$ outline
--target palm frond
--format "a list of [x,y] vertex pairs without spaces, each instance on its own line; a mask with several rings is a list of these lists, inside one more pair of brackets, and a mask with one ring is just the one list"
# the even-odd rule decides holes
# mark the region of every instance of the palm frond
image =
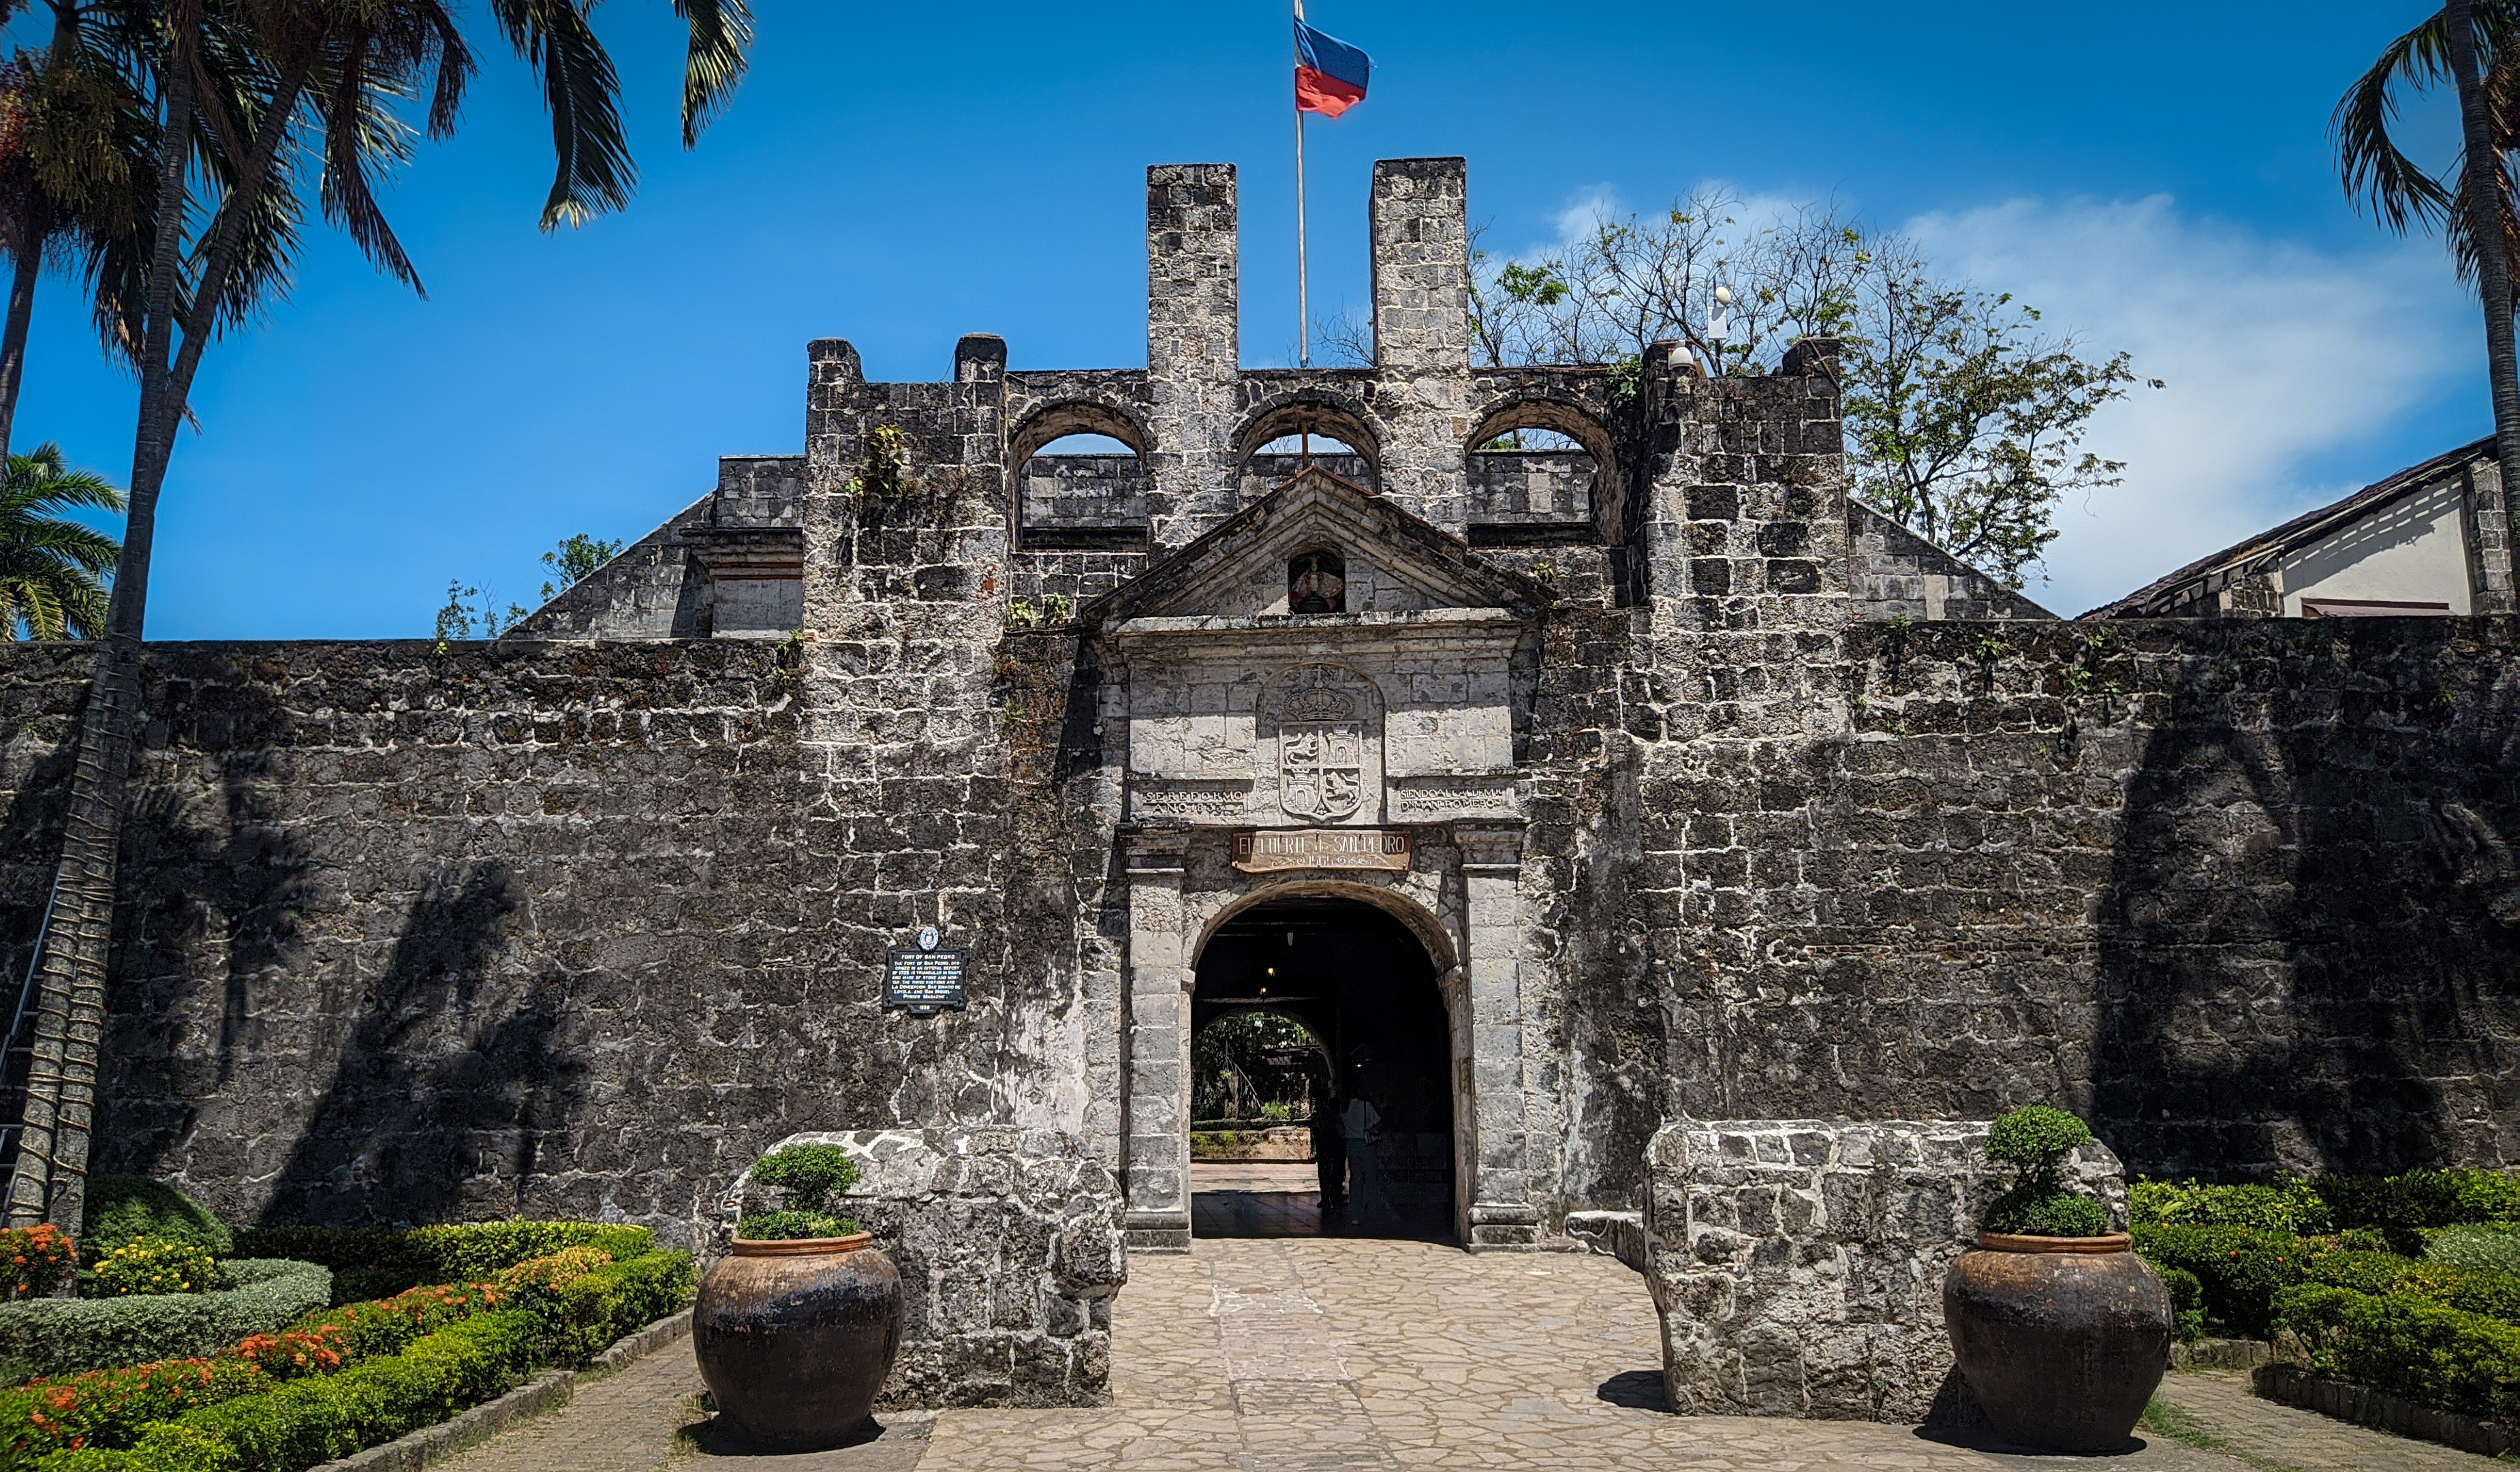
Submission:
[[588,22],[585,0],[494,0],[493,13],[510,41],[543,80],[547,107],[551,115],[557,167],[541,222],[546,231],[564,223],[578,226],[597,213],[625,207],[636,178],[618,112],[618,79],[614,66]]
[[369,36],[353,34],[339,47],[342,56],[317,97],[316,108],[324,122],[319,197],[325,217],[344,230],[358,248],[376,266],[427,297],[416,271],[376,200],[367,171],[378,161],[400,162],[410,158],[409,129],[391,105],[406,94],[398,78],[379,69]]
[[748,53],[754,34],[748,0],[675,0],[675,12],[687,22],[689,37],[682,101],[682,128],[684,147],[695,148],[699,132],[722,111],[748,68]]
[[2402,235],[2417,223],[2429,225],[2452,214],[2451,190],[2398,148],[2390,132],[2399,113],[2396,92],[2401,83],[2422,88],[2449,79],[2448,39],[2442,16],[2436,15],[2390,43],[2370,69],[2348,89],[2331,117],[2330,130],[2347,195],[2359,209],[2367,207],[2385,226]]

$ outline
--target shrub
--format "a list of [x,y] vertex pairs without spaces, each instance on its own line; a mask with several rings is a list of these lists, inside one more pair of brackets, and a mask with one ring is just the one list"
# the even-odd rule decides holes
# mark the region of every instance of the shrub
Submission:
[[[33,1466],[47,1472],[156,1472],[203,1467],[291,1472],[392,1439],[497,1394],[541,1362],[581,1359],[632,1330],[673,1312],[690,1299],[695,1267],[688,1253],[652,1253],[620,1263],[591,1264],[584,1248],[516,1267],[517,1295],[492,1284],[439,1285],[309,1316],[282,1334],[251,1337],[217,1358],[149,1366],[0,1395],[0,1426],[25,1426],[22,1432],[0,1432],[0,1472]],[[62,1451],[75,1439],[90,1449]]]
[[2309,1245],[2291,1234],[2247,1228],[2154,1225],[2134,1228],[2134,1246],[2157,1269],[2177,1268],[2193,1274],[2201,1284],[2205,1315],[2237,1337],[2264,1338],[2271,1332],[2275,1293],[2300,1283]]
[[80,1300],[38,1299],[0,1305],[0,1384],[16,1385],[29,1378],[208,1355],[248,1335],[273,1332],[331,1302],[332,1273],[311,1264],[232,1258],[222,1266],[232,1288],[204,1294]]
[[2192,1179],[2177,1183],[2139,1178],[2129,1189],[2130,1219],[2133,1223],[2247,1227],[2305,1235],[2327,1232],[2333,1224],[2327,1203],[2308,1179],[2286,1174],[2266,1185],[2204,1185]]
[[2098,1201],[2064,1191],[2025,1194],[2017,1187],[1992,1202],[1981,1219],[1981,1228],[1986,1231],[2035,1236],[2075,1237],[2104,1235],[2110,1230],[2106,1211]]
[[97,1261],[91,1280],[82,1287],[93,1287],[92,1297],[111,1298],[134,1296],[206,1293],[225,1286],[209,1253],[190,1242],[143,1236],[128,1240]]
[[190,1244],[212,1258],[227,1258],[237,1251],[230,1232],[205,1207],[171,1186],[135,1176],[102,1175],[89,1179],[80,1236],[83,1261],[92,1265],[132,1240],[147,1237]]
[[2520,1273],[2520,1234],[2501,1224],[2481,1224],[2446,1228],[2424,1234],[2422,1258],[2465,1269]]
[[529,1312],[503,1311],[484,1314],[420,1339],[402,1353],[340,1371],[190,1410],[174,1421],[150,1426],[125,1452],[55,1454],[38,1464],[42,1472],[158,1472],[158,1468],[222,1466],[268,1472],[296,1472],[431,1425],[505,1392],[534,1367],[538,1324]]
[[2520,1222],[2520,1175],[2482,1170],[2416,1171],[2394,1176],[2323,1176],[2316,1184],[2338,1225],[2375,1227],[2391,1234],[2392,1244],[2411,1255],[2420,1250],[2420,1241],[2411,1235],[2419,1229],[2482,1222]]
[[2175,1266],[2158,1269],[2173,1304],[2175,1335],[2182,1343],[2193,1343],[2204,1337],[2205,1327],[2202,1284],[2194,1273]]
[[0,1230],[0,1283],[8,1300],[39,1299],[51,1292],[76,1265],[75,1244],[49,1222],[30,1227]]
[[735,1234],[742,1239],[756,1241],[825,1238],[851,1235],[863,1229],[853,1219],[813,1211],[789,1210],[756,1215],[741,1219]]
[[2315,1256],[2306,1264],[2305,1274],[2309,1281],[2373,1295],[2407,1294],[2464,1311],[2520,1324],[2520,1275],[2487,1268],[2464,1268],[2449,1263],[2415,1261],[2386,1253],[2338,1252]]
[[613,1261],[610,1255],[599,1248],[583,1245],[530,1260],[501,1270],[494,1280],[511,1291],[551,1292]]
[[652,1234],[646,1227],[586,1222],[511,1220],[404,1229],[385,1227],[307,1227],[248,1229],[238,1234],[239,1251],[262,1257],[284,1257],[323,1265],[335,1271],[334,1303],[342,1304],[382,1298],[419,1285],[484,1280],[517,1264],[577,1246],[598,1247],[619,1261],[653,1251]]
[[2300,1332],[2309,1348],[2312,1368],[2447,1409],[2498,1417],[2520,1414],[2520,1327],[2436,1304],[2407,1292],[2376,1296],[2319,1283],[2286,1289],[2275,1301],[2280,1321]]
[[2078,1117],[2047,1106],[2025,1106],[2002,1115],[1992,1123],[1985,1147],[1989,1158],[2016,1166],[2016,1179],[1981,1215],[1982,1231],[2044,1236],[2086,1236],[2105,1234],[2109,1226],[2104,1207],[2066,1188],[2060,1175],[2063,1156],[2092,1138],[2089,1128]]
[[2087,1125],[2074,1115],[2049,1107],[2033,1105],[2009,1111],[1993,1122],[1985,1147],[1990,1158],[2033,1172],[2052,1173],[2063,1156],[2092,1138]]
[[38,1456],[68,1447],[114,1448],[131,1446],[151,1426],[200,1406],[265,1391],[278,1381],[398,1353],[422,1336],[505,1306],[506,1293],[488,1285],[442,1285],[417,1289],[393,1299],[305,1315],[281,1334],[250,1334],[220,1355],[94,1371],[64,1380],[40,1382],[0,1394],[0,1472],[28,1465]]
[[792,1211],[821,1213],[830,1194],[835,1190],[844,1191],[857,1182],[860,1173],[845,1150],[837,1145],[793,1145],[760,1157],[750,1172],[751,1182],[781,1189]]

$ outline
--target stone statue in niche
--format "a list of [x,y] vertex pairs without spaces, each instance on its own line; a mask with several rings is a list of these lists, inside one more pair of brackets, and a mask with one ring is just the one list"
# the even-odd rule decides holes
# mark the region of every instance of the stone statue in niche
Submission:
[[1340,614],[1344,612],[1344,558],[1334,550],[1319,549],[1299,554],[1288,561],[1288,612],[1297,615]]

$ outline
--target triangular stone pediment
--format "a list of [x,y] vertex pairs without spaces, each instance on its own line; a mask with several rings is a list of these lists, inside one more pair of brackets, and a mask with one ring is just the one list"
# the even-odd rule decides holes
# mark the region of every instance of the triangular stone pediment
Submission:
[[1546,602],[1546,588],[1529,578],[1482,559],[1462,541],[1319,465],[1308,467],[1202,537],[1150,563],[1139,575],[1081,611],[1085,622],[1104,626],[1139,618],[1253,618],[1301,613],[1290,601],[1290,563],[1320,551],[1334,554],[1342,568],[1344,615],[1409,614],[1440,609],[1528,609]]

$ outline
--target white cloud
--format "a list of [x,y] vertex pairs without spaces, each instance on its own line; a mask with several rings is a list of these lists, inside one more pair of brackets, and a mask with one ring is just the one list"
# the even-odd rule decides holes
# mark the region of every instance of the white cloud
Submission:
[[2140,389],[2095,417],[2088,447],[2129,465],[2125,485],[2061,507],[2045,587],[2033,580],[2029,593],[2067,616],[2112,599],[2184,564],[2357,487],[2305,480],[2306,461],[2376,436],[2416,402],[2439,393],[2483,357],[2473,320],[2437,243],[2425,239],[2334,255],[2182,213],[2168,196],[2128,203],[2016,201],[1967,211],[1922,215],[1903,227],[1925,248],[1939,270],[2039,306],[2048,327],[2074,334],[2096,351],[2129,350],[2139,373],[2168,382],[2163,391]]

